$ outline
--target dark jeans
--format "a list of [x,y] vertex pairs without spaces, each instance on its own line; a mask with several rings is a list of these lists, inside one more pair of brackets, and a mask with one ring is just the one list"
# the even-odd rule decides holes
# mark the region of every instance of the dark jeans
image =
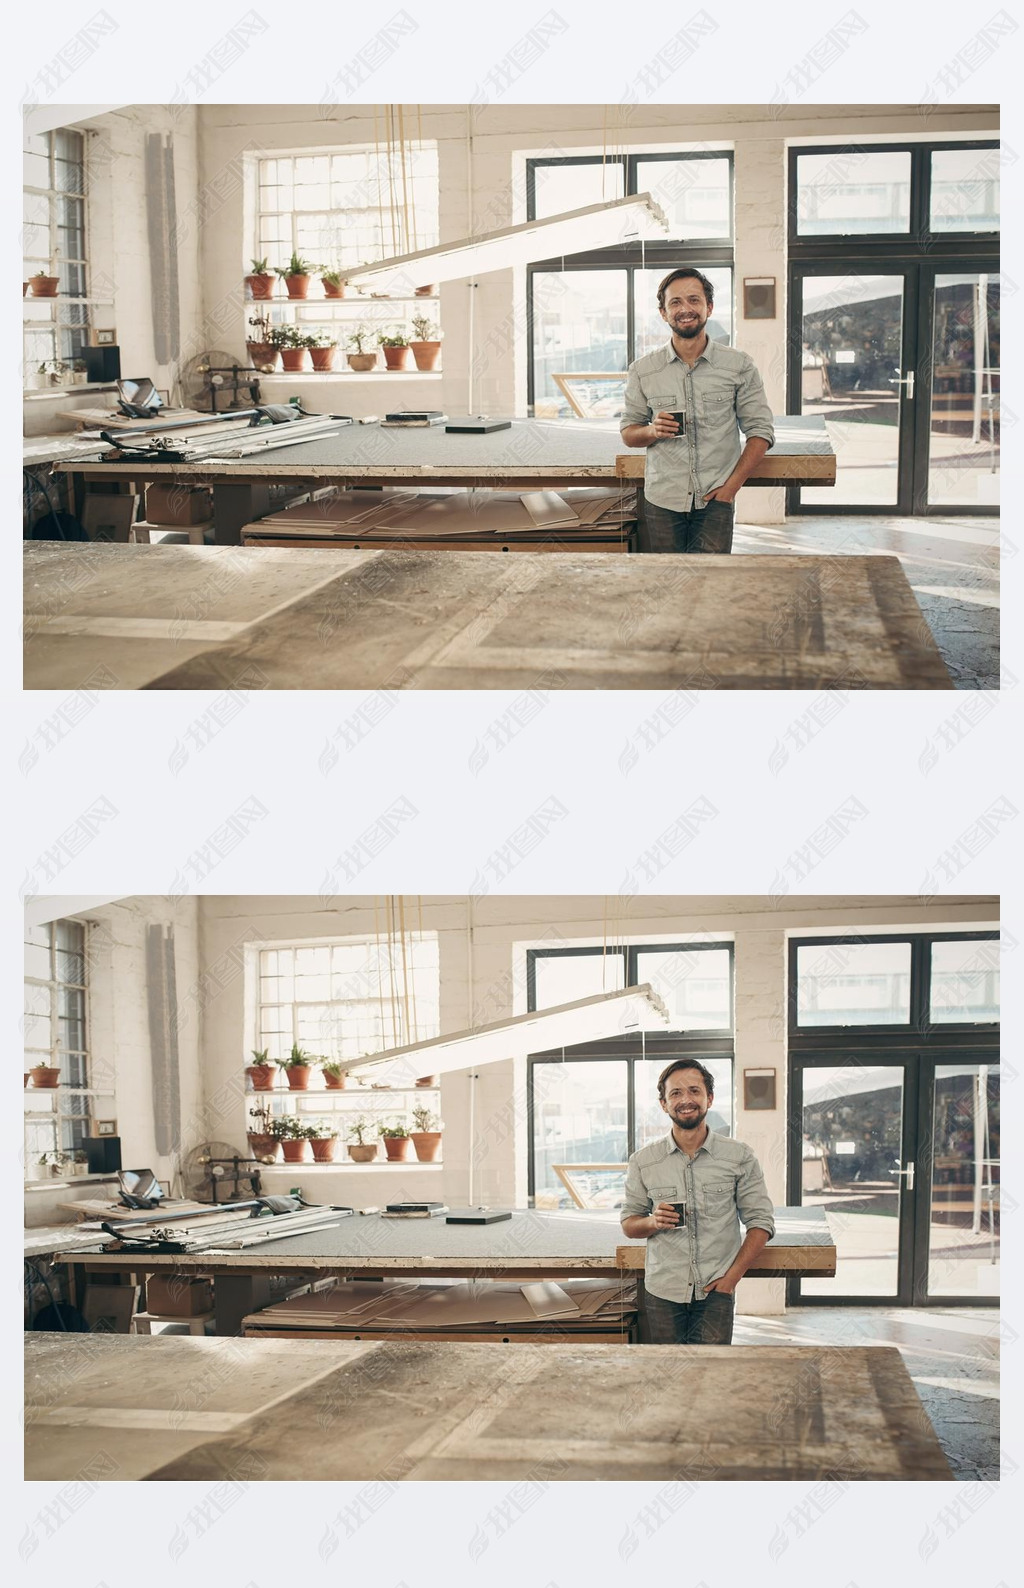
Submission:
[[700,1344],[723,1345],[732,1343],[735,1295],[712,1291],[700,1300],[696,1295],[690,1303],[678,1303],[645,1292],[646,1337],[650,1344]]
[[639,549],[650,552],[681,553],[729,553],[732,547],[734,514],[734,504],[713,499],[705,507],[693,507],[689,512],[678,512],[660,507],[648,501],[644,502]]

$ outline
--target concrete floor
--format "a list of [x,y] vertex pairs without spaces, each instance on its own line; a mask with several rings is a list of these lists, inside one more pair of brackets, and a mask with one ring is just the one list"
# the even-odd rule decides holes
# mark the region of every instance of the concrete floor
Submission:
[[996,1308],[901,1309],[842,1307],[791,1308],[782,1317],[737,1316],[734,1344],[804,1344],[845,1346],[890,1345],[898,1347],[956,1478],[961,1481],[994,1481],[999,1479],[999,1400],[998,1367],[1000,1332],[999,1314]]
[[733,552],[769,554],[817,553],[827,555],[889,553],[898,556],[957,689],[997,689],[1000,684],[999,655],[999,518],[979,516],[937,516],[906,518],[881,513],[877,515],[794,515],[782,526],[737,525]]

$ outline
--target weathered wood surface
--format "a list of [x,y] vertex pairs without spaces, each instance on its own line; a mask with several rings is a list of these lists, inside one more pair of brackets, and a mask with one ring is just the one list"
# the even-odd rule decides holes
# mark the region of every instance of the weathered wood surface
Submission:
[[[481,435],[449,434],[442,427],[395,429],[353,425],[322,439],[288,446],[270,455],[188,464],[66,462],[57,468],[90,479],[181,479],[193,484],[277,480],[323,482],[343,479],[361,483],[477,484],[484,488],[502,483],[545,486],[557,482],[592,483],[620,478],[617,460],[627,454],[616,424],[603,421],[515,419],[510,429]],[[771,486],[780,482],[826,484],[835,482],[835,459],[823,420],[816,416],[776,416],[776,445],[747,484]],[[634,453],[642,476],[644,451]]]
[[[893,1347],[681,1346],[378,1343],[27,1335],[26,1479],[149,1479],[193,1481],[387,1480],[903,1481],[952,1479],[951,1472],[898,1351]],[[686,1384],[685,1405],[670,1387],[681,1378]]]
[[[192,1255],[85,1254],[63,1253],[60,1260],[102,1270],[234,1273],[391,1274],[449,1277],[556,1277],[573,1273],[617,1276],[622,1269],[642,1268],[647,1243],[625,1241],[617,1214],[517,1210],[512,1220],[487,1226],[447,1225],[442,1219],[388,1220],[376,1214],[344,1218],[339,1224],[236,1252],[224,1251]],[[819,1275],[835,1274],[835,1248],[823,1209],[776,1208],[777,1232],[749,1276],[762,1277],[803,1272]]]
[[481,689],[544,688],[631,689],[952,689],[952,682],[896,556],[609,556],[596,552],[485,557],[456,551],[291,550],[30,543],[26,547],[25,687],[30,688],[136,688]]

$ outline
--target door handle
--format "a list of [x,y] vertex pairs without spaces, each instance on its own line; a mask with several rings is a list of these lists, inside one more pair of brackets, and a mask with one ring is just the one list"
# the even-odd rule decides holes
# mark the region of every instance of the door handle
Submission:
[[906,1178],[906,1190],[911,1192],[914,1188],[915,1174],[915,1165],[912,1161],[905,1167],[901,1167],[897,1159],[897,1163],[891,1172]]
[[905,375],[890,378],[889,384],[902,384],[906,387],[905,394],[908,400],[914,399],[915,383],[915,372],[911,371]]

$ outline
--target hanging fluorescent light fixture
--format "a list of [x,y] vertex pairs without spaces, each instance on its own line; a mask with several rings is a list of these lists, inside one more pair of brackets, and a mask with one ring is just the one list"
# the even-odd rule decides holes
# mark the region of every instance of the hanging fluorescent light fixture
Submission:
[[429,1039],[373,1055],[344,1067],[353,1076],[370,1078],[385,1075],[403,1083],[427,1074],[435,1075],[555,1048],[642,1031],[668,1029],[669,1010],[648,983],[635,987],[595,996],[453,1034]]
[[345,271],[348,283],[412,292],[417,286],[452,281],[491,271],[669,234],[668,217],[648,192],[524,223]]

